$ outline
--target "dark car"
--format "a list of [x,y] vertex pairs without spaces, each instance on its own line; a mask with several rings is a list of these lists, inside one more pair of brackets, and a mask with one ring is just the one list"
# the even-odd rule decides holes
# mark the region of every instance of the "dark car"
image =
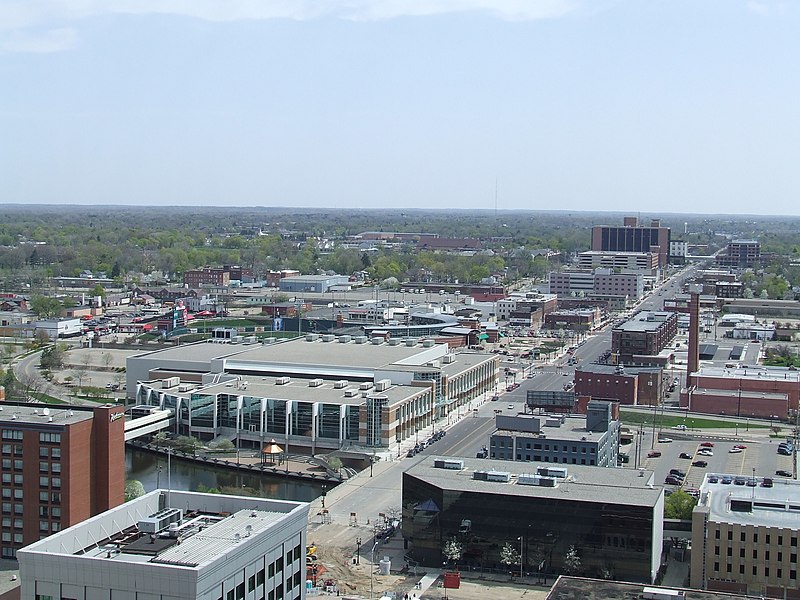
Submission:
[[665,484],[676,485],[680,486],[683,482],[681,479],[673,475],[670,475],[665,478]]
[[648,458],[656,458],[661,456],[661,452],[659,451],[652,450],[648,452]]
[[748,478],[746,485],[749,487],[756,487],[758,484],[758,480],[754,477],[750,477],[752,478]]
[[708,478],[708,482],[711,483],[718,483],[720,478],[715,475],[710,475]]
[[777,470],[776,473],[777,476],[788,477],[792,477],[792,473],[788,471],[784,470]]
[[722,477],[720,481],[723,484],[731,484],[733,480],[731,476],[726,475]]
[[683,471],[674,468],[669,471],[669,475],[674,475],[679,477],[684,478],[686,477],[686,473]]
[[697,460],[699,461],[694,461],[692,464],[693,466],[703,468],[707,467],[708,463],[707,462],[702,460]]
[[416,454],[416,450],[412,448],[413,449],[409,449],[406,455],[406,457],[410,458],[415,456]]
[[769,488],[773,487],[773,479],[768,477],[764,477],[760,486]]
[[690,460],[694,457],[691,454],[687,453],[680,453],[679,458],[682,459],[686,459]]
[[737,485],[745,485],[747,481],[748,480],[744,477],[738,476],[734,478],[734,484]]

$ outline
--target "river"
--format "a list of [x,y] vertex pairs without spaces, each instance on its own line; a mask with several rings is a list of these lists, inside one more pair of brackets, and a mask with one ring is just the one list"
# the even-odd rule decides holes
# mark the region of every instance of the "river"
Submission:
[[[171,488],[177,490],[197,491],[200,486],[207,488],[229,488],[232,494],[234,489],[244,488],[260,497],[299,501],[311,501],[322,493],[322,485],[278,476],[272,476],[228,469],[172,458],[171,463]],[[129,447],[126,451],[126,479],[140,481],[148,492],[160,487],[166,489],[168,485],[167,457]]]

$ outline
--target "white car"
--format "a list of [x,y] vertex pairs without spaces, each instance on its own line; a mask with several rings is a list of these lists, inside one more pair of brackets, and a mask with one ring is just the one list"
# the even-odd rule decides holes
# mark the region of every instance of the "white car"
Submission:
[[742,453],[743,449],[739,448],[734,447],[734,448],[729,449],[728,453]]
[[512,410],[515,408],[514,404],[508,404],[507,407],[507,409]]
[[697,452],[697,455],[702,456],[713,456],[713,451],[709,449],[702,449]]
[[676,425],[672,427],[672,428],[676,430],[685,431],[687,430],[687,426],[685,425],[679,424],[681,425]]
[[661,437],[663,438],[659,438],[658,441],[660,443],[670,443],[674,441],[670,438],[666,437]]

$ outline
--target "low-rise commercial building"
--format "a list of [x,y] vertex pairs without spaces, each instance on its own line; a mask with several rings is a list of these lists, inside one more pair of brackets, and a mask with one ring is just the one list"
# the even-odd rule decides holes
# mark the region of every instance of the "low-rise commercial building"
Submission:
[[681,406],[695,412],[744,417],[773,418],[786,419],[792,415],[800,403],[800,372],[786,367],[742,366],[732,364],[728,367],[713,367],[703,366],[696,372],[689,375],[687,387],[682,390],[680,400]]
[[751,267],[757,263],[760,259],[761,252],[760,243],[756,240],[732,240],[727,246],[725,250],[717,254],[715,260],[716,264],[721,267]]
[[611,402],[589,401],[586,417],[575,417],[562,415],[526,414],[496,416],[496,431],[490,435],[489,457],[501,460],[553,463],[607,467],[616,467],[619,444],[620,422]]
[[591,363],[581,365],[575,372],[575,395],[580,396],[586,396],[601,400],[614,401],[624,405],[657,405],[664,392],[663,370],[659,367],[632,367],[617,365],[607,365]]
[[800,485],[797,481],[778,478],[743,477],[742,486],[731,483],[735,475],[707,474],[701,487],[699,501],[692,514],[691,587],[758,597],[800,599],[798,573],[798,541],[800,525]]
[[144,599],[195,600],[253,600],[262,598],[296,600],[305,599],[307,503],[189,492],[157,490],[28,546],[18,553],[22,600],[68,598],[85,600]]
[[[654,579],[661,562],[664,495],[663,489],[654,485],[653,472],[574,465],[558,467],[545,463],[514,464],[512,473],[508,461],[475,458],[457,459],[429,456],[405,471],[402,484],[403,536],[409,543],[409,556],[425,565],[440,567],[443,562],[442,548],[445,542],[456,538],[463,546],[462,565],[504,568],[508,571],[539,571],[554,573],[563,571],[566,555],[572,546],[578,552],[585,574],[611,573],[613,578],[651,583]],[[521,553],[521,565],[503,565],[499,552],[507,544]]]
[[320,293],[325,293],[329,291],[333,288],[344,286],[349,287],[349,277],[342,275],[302,275],[298,276],[291,276],[280,278],[277,283],[280,290],[284,292],[299,293],[307,292]]
[[660,271],[658,254],[649,252],[623,252],[601,251],[586,251],[578,254],[578,267],[590,269],[599,268],[607,268],[622,272],[640,272],[649,276],[658,276]]

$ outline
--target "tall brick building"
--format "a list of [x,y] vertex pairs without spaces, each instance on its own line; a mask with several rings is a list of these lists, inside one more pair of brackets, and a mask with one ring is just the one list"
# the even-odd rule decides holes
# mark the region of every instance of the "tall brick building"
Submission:
[[0,506],[0,557],[15,558],[18,549],[39,539],[119,505],[124,501],[125,466],[124,449],[124,415],[122,406],[105,405],[90,409],[79,407],[47,408],[40,405],[3,402],[0,406],[0,471],[2,502]]
[[592,251],[654,253],[659,255],[658,264],[660,268],[665,268],[668,263],[670,244],[670,228],[661,226],[660,221],[656,219],[652,220],[649,226],[641,225],[637,217],[625,217],[622,226],[614,226],[600,225],[592,227]]

